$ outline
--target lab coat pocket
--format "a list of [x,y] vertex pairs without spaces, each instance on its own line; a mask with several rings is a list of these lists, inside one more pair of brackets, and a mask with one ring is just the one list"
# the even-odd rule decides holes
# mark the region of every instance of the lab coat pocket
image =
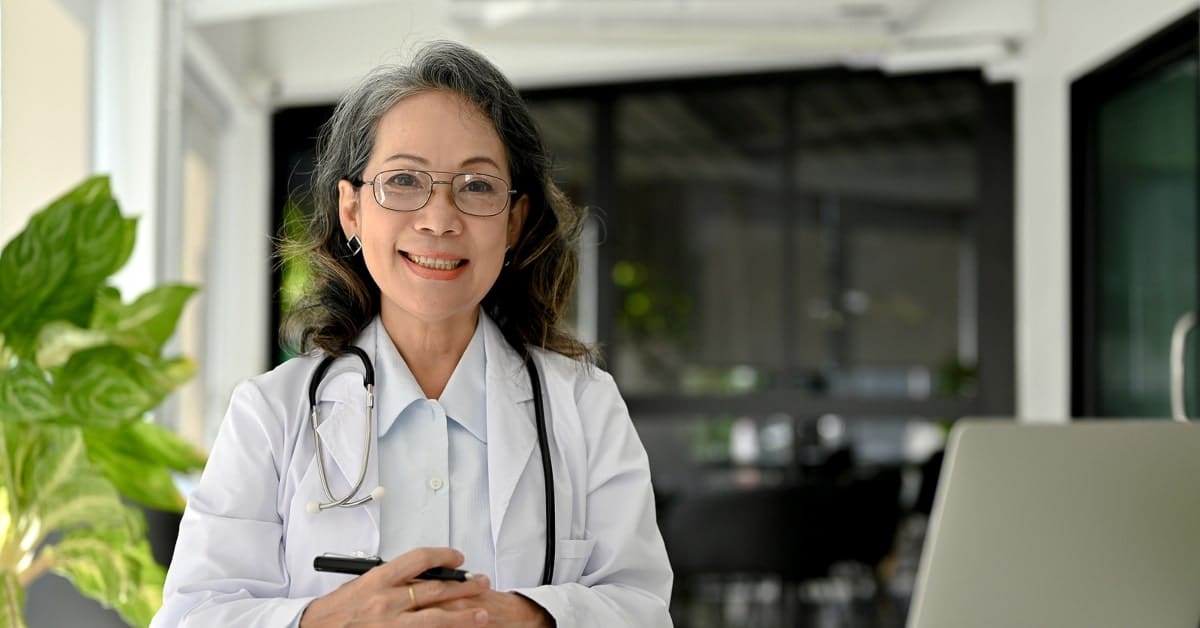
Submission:
[[561,539],[557,541],[554,580],[556,584],[578,581],[595,546],[596,539]]

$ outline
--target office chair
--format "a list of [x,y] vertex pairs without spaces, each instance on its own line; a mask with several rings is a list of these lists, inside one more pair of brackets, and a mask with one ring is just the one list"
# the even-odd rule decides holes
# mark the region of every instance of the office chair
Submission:
[[[679,497],[665,517],[664,536],[676,577],[677,599],[681,604],[699,598],[705,590],[715,590],[724,600],[731,587],[764,582],[780,587],[775,602],[743,621],[752,626],[793,626],[800,605],[797,584],[828,577],[832,564],[849,560],[875,567],[890,552],[899,520],[900,470],[884,469],[867,472],[848,471],[836,479],[827,477],[787,485],[724,490]],[[676,617],[677,626],[687,628],[688,617]]]

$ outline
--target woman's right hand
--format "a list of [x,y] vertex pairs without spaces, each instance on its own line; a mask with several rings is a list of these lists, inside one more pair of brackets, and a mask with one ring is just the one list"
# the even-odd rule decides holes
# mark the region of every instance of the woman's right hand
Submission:
[[473,578],[463,582],[413,580],[416,576],[427,569],[439,566],[456,568],[464,562],[463,554],[451,548],[418,548],[405,553],[346,583],[334,591],[312,601],[301,616],[300,628],[314,628],[360,626],[419,626],[423,628],[448,628],[474,625],[483,626],[489,622],[486,610],[475,607],[452,610],[424,607],[449,601],[479,595],[491,587],[486,577]]

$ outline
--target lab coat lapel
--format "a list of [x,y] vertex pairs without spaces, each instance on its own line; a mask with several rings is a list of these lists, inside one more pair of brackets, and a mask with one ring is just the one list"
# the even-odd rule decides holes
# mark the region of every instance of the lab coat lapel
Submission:
[[[324,450],[326,470],[331,490],[336,498],[343,497],[354,485],[362,470],[366,424],[364,415],[367,411],[362,365],[356,356],[348,354],[335,361],[326,376],[326,382],[318,393],[318,399],[322,409],[322,420],[317,429]],[[363,497],[379,486],[378,455],[378,417],[373,413],[371,419],[370,453],[364,478],[355,498]],[[379,323],[377,318],[355,342],[375,361],[374,332]],[[377,500],[371,500],[364,505],[355,507],[367,510],[374,531],[373,538],[378,539],[380,512]]]
[[500,539],[509,504],[536,445],[537,440],[530,384],[522,361],[515,351],[504,339],[496,325],[486,316],[481,316],[481,324],[485,324],[486,380],[486,399],[490,514],[493,540],[498,553],[501,546]]

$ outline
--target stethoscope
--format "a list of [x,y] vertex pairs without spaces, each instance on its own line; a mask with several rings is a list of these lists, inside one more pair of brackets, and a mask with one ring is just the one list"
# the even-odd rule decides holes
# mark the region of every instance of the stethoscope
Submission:
[[[345,349],[359,358],[363,366],[364,386],[366,390],[366,416],[365,439],[363,449],[365,453],[358,478],[349,492],[340,498],[334,496],[328,484],[321,439],[318,431],[317,394],[319,386],[329,368],[339,356],[327,355],[314,370],[309,386],[310,420],[315,440],[317,465],[322,486],[329,502],[310,501],[307,510],[313,513],[332,508],[348,508],[362,505],[384,495],[383,486],[377,487],[365,496],[357,496],[366,475],[373,436],[375,397],[374,393],[375,383],[374,369],[371,360],[363,350],[356,346],[349,346]],[[537,433],[545,484],[546,526],[546,549],[542,580],[544,586],[552,583],[555,554],[553,473],[548,446],[544,409],[539,372],[531,356],[526,352],[524,356],[534,398]]]

